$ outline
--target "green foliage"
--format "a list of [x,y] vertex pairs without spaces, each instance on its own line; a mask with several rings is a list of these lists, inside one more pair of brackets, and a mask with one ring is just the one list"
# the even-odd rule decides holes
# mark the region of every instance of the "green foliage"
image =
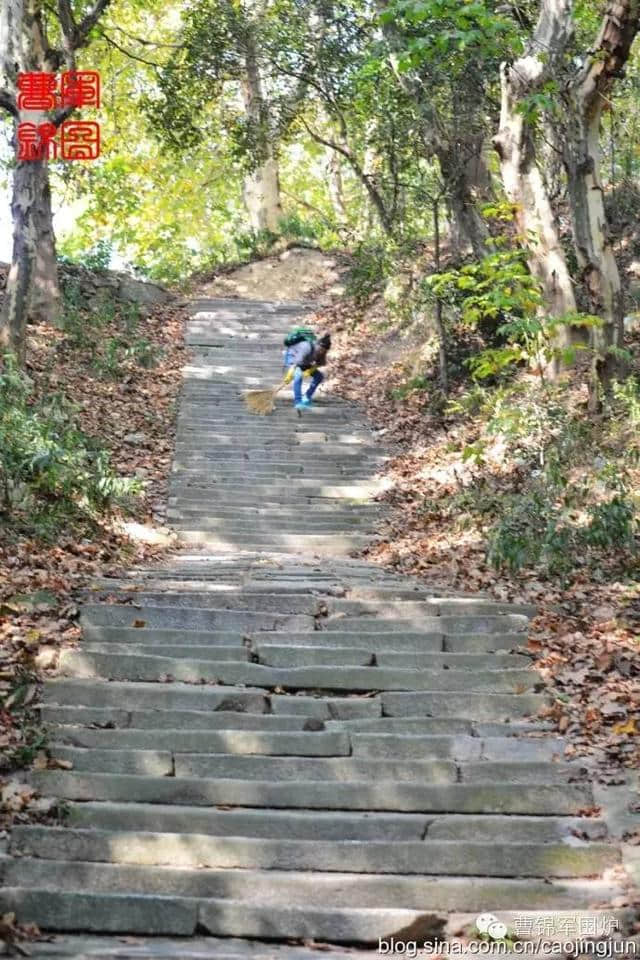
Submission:
[[32,515],[52,513],[58,516],[65,512],[83,512],[92,516],[138,491],[138,482],[119,477],[110,466],[108,454],[97,442],[74,425],[74,408],[62,394],[55,394],[38,399],[31,396],[31,385],[8,354],[0,373],[0,487],[3,511],[8,514],[17,509],[29,510]]
[[[135,303],[118,304],[109,298],[90,312],[80,306],[82,298],[79,286],[69,283],[65,289],[65,309],[59,324],[68,337],[69,344],[76,350],[87,352],[91,366],[103,378],[121,379],[126,364],[133,364],[149,369],[157,365],[163,353],[146,338],[138,335],[140,316],[139,306]],[[119,329],[116,336],[107,334],[115,327]]]
[[427,391],[432,389],[433,385],[432,381],[427,377],[423,375],[418,375],[411,378],[401,386],[392,390],[390,395],[395,399],[403,399],[411,393],[415,391]]
[[79,249],[68,255],[61,255],[59,258],[60,262],[83,266],[89,270],[95,271],[106,270],[109,268],[113,251],[113,244],[108,239],[100,239],[92,247],[84,251]]
[[354,261],[347,280],[347,294],[353,297],[356,303],[362,304],[366,302],[374,292],[379,291],[387,279],[392,275],[395,265],[394,251],[389,244],[381,240],[376,239],[372,241],[365,241],[359,244],[354,252]]
[[589,508],[590,521],[584,532],[584,540],[588,545],[605,549],[624,548],[632,545],[638,523],[633,504],[622,495],[618,494],[610,500],[593,506]]
[[[562,382],[549,384],[542,392],[533,381],[518,379],[489,388],[476,385],[449,403],[448,414],[476,418],[482,434],[462,449],[462,461],[475,467],[471,486],[451,498],[452,520],[463,523],[465,510],[488,530],[487,557],[496,568],[516,572],[523,568],[538,568],[550,575],[565,576],[579,563],[597,566],[605,556],[622,564],[636,563],[639,503],[634,490],[634,471],[640,462],[640,452],[633,441],[636,419],[640,414],[640,392],[635,377],[615,386],[610,419],[606,426],[584,419],[569,407],[570,388]],[[506,490],[492,479],[496,443],[500,451],[499,462],[514,475]]]
[[457,0],[394,0],[380,15],[381,22],[399,24],[407,34],[407,50],[399,62],[400,69],[405,71],[425,62],[438,62],[456,75],[463,74],[473,59],[481,59],[483,63],[497,65],[502,59],[510,59],[520,46],[516,25],[513,19],[495,11],[492,5],[476,0],[461,3]]

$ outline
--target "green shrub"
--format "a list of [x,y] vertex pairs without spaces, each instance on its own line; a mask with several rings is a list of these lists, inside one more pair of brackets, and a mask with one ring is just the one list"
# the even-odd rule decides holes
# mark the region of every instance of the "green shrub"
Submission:
[[357,303],[362,304],[377,291],[381,289],[386,280],[393,272],[394,264],[394,257],[390,247],[378,239],[371,242],[361,242],[354,252],[354,261],[348,276],[346,288],[347,294],[355,299]]
[[64,256],[59,257],[60,262],[83,266],[89,270],[107,270],[109,267],[113,250],[113,246],[111,242],[104,239],[99,239],[95,245],[88,250],[70,257]]
[[92,515],[107,508],[112,504],[139,491],[139,481],[119,477],[110,466],[108,453],[95,440],[78,429],[73,420],[74,409],[62,394],[53,394],[40,399],[32,399],[30,383],[18,369],[10,356],[6,356],[0,372],[0,488],[4,513],[9,513],[17,507],[29,505],[32,516],[44,509],[57,516],[68,508]]

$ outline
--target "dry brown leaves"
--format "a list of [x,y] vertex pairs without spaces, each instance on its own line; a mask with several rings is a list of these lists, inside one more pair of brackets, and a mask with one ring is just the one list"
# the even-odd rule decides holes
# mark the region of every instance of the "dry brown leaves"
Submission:
[[[354,330],[352,305],[345,302],[318,316],[317,323],[335,333],[331,361],[335,389],[351,401],[364,407],[383,442],[398,454],[386,464],[386,474],[394,483],[386,498],[392,508],[389,521],[381,528],[379,541],[364,552],[374,562],[423,579],[433,587],[483,593],[500,600],[536,604],[539,613],[532,623],[529,647],[555,699],[546,715],[567,738],[571,757],[588,757],[595,762],[602,782],[617,783],[624,779],[623,767],[640,767],[640,593],[616,581],[616,574],[602,566],[596,574],[586,566],[578,568],[568,586],[544,577],[538,572],[525,570],[514,576],[488,566],[485,555],[486,531],[476,517],[451,516],[441,500],[460,489],[452,447],[475,441],[476,425],[432,412],[423,392],[413,392],[403,399],[391,398],[390,391],[404,381],[401,344],[390,350],[391,334],[379,332],[367,316]],[[517,472],[497,480],[513,489],[518,482]]]
[[[55,667],[59,649],[78,640],[76,592],[96,578],[116,573],[124,566],[162,554],[164,548],[129,539],[120,532],[118,513],[89,528],[81,538],[62,530],[54,545],[33,539],[0,524],[0,829],[17,818],[47,813],[37,796],[11,774],[23,762],[42,762],[43,752],[38,749],[37,722],[31,711],[37,701],[40,680]],[[162,523],[166,507],[166,487],[174,440],[174,405],[179,389],[184,353],[182,342],[183,314],[174,308],[158,308],[150,318],[140,320],[141,332],[153,346],[163,351],[159,364],[151,369],[130,365],[119,380],[100,379],[81,352],[71,349],[60,330],[42,325],[30,328],[27,369],[35,390],[63,390],[79,407],[79,427],[99,439],[110,452],[112,465],[123,475],[137,474],[143,480],[144,492],[133,504],[135,522]],[[106,328],[100,333],[105,337],[115,336],[118,330]],[[131,443],[131,434],[140,435]]]

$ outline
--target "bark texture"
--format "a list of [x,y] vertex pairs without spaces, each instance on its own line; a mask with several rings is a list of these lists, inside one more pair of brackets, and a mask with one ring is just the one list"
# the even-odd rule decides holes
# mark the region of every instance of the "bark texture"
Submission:
[[602,318],[602,327],[592,328],[593,364],[589,404],[592,412],[599,408],[599,385],[607,386],[618,366],[615,348],[622,348],[624,304],[620,278],[608,230],[601,177],[600,132],[602,113],[615,78],[621,75],[639,27],[640,4],[635,0],[610,0],[605,11],[596,43],[567,89],[566,134],[564,141],[564,155],[572,217],[572,225],[575,248],[590,312]]
[[[0,344],[11,347],[20,356],[24,356],[24,341],[27,319],[56,321],[60,315],[61,298],[58,280],[48,164],[44,161],[17,162],[13,179],[12,210],[14,221],[13,253],[3,310],[0,316]],[[67,70],[75,69],[75,52],[87,43],[90,33],[111,0],[95,0],[80,21],[76,22],[70,0],[58,0],[56,11],[60,27],[59,48],[50,46],[45,28],[43,0],[0,0],[0,107],[8,111],[17,123],[28,121],[39,124],[48,119],[57,126],[72,113],[73,108],[67,107],[46,112],[18,109],[17,78],[20,72],[55,72],[62,66]]]
[[279,232],[282,213],[277,156],[267,108],[263,94],[254,30],[250,23],[244,36],[245,72],[242,85],[246,118],[256,146],[257,165],[244,178],[243,197],[251,228],[255,231],[267,230],[275,234]]
[[[543,0],[533,36],[524,55],[512,64],[503,63],[501,67],[501,110],[499,131],[493,142],[499,157],[505,193],[514,206],[519,233],[526,245],[529,268],[541,283],[547,314],[553,317],[563,317],[576,311],[575,296],[544,176],[536,157],[533,130],[521,109],[524,99],[539,90],[547,78],[553,75],[561,60],[571,34],[572,0]],[[558,346],[568,345],[572,336],[565,326],[558,338]],[[558,364],[554,362],[548,372],[552,374],[557,370]]]
[[14,184],[12,204],[12,214],[14,227],[12,261],[7,280],[6,290],[0,322],[0,346],[16,355],[20,363],[24,362],[26,339],[27,305],[36,257],[38,234],[36,218],[36,207],[47,170],[41,161],[17,164],[14,175]]

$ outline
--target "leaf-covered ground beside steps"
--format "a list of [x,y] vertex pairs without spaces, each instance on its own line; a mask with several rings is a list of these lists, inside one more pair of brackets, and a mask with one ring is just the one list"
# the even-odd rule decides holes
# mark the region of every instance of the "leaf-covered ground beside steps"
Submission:
[[[496,570],[487,560],[486,547],[490,523],[473,511],[451,506],[451,497],[467,489],[474,468],[460,457],[463,448],[477,440],[480,425],[471,417],[446,414],[432,380],[426,389],[398,391],[407,381],[416,345],[384,326],[384,309],[375,307],[363,316],[348,300],[316,316],[316,326],[336,332],[331,358],[331,372],[336,390],[350,400],[365,407],[381,438],[397,452],[385,468],[392,487],[384,497],[393,508],[377,542],[367,552],[368,559],[418,577],[431,585],[485,593],[495,599],[534,603],[540,611],[532,623],[529,650],[555,697],[548,715],[567,739],[569,756],[596,763],[600,780],[612,784],[622,782],[625,767],[640,767],[640,586],[632,571],[638,560],[618,548],[595,567],[579,556],[567,577],[551,576],[536,568],[523,568],[517,573]],[[486,475],[487,493],[497,499],[519,488],[513,465],[497,463]],[[585,400],[580,389],[576,390],[575,403]],[[640,473],[635,473],[636,489],[640,491]]]
[[[173,449],[175,405],[185,353],[182,343],[183,314],[175,308],[157,308],[150,317],[138,319],[137,333],[155,354],[156,364],[148,368],[123,354],[117,369],[107,372],[95,364],[122,331],[118,315],[96,332],[99,344],[79,343],[62,330],[44,325],[29,327],[27,373],[33,382],[33,397],[59,390],[75,403],[77,425],[109,451],[112,465],[120,475],[140,477],[142,494],[131,499],[126,514],[121,510],[83,521],[77,519],[41,537],[27,510],[13,509],[10,516],[0,513],[0,830],[13,820],[47,817],[52,812],[46,800],[38,800],[13,772],[28,763],[47,764],[46,747],[32,710],[38,698],[39,683],[54,666],[59,649],[79,636],[74,592],[95,578],[165,551],[163,528],[168,473]],[[122,526],[133,522],[135,529]]]

